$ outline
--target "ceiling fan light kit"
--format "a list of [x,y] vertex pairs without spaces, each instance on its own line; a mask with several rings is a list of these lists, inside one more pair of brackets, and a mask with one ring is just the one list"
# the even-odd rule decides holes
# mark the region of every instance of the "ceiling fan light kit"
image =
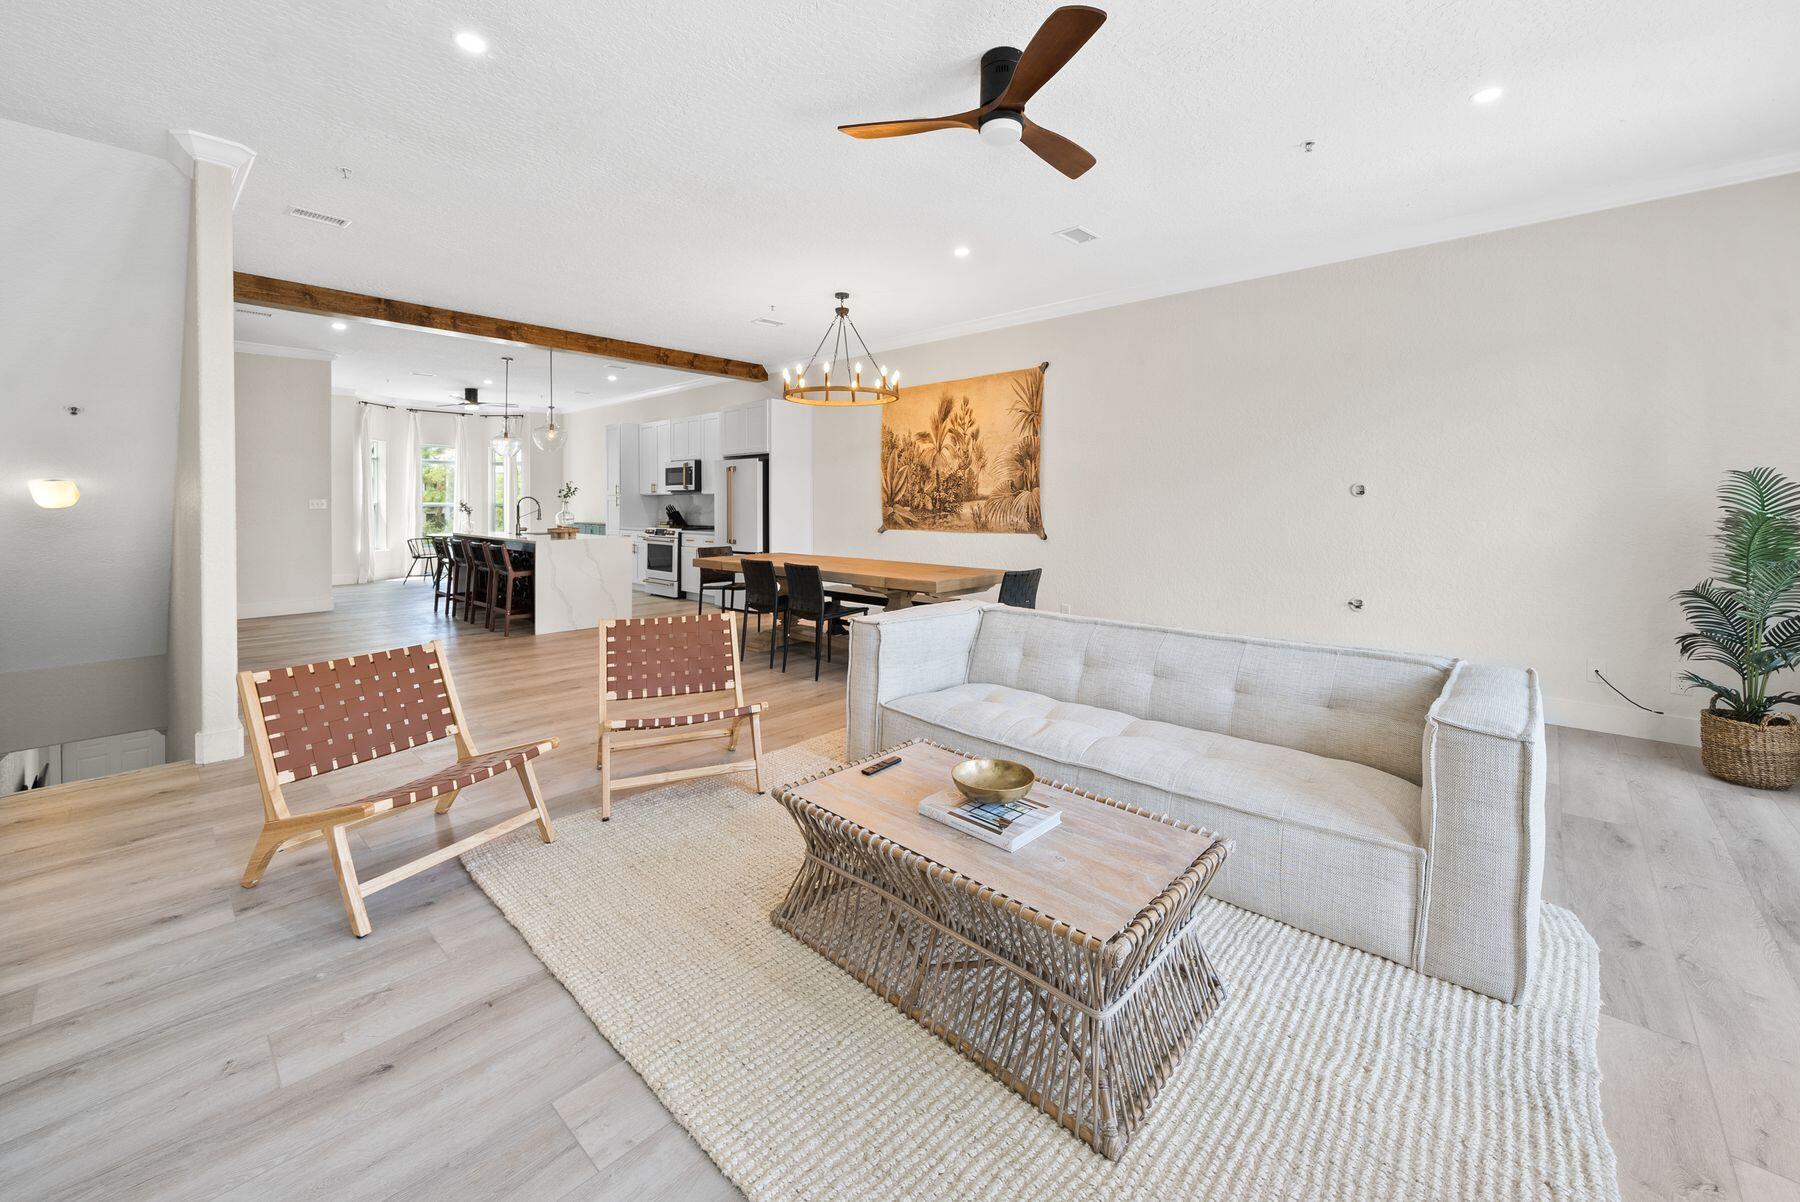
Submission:
[[1096,163],[1094,156],[1072,141],[1031,121],[1024,112],[1027,102],[1084,46],[1107,18],[1103,10],[1073,4],[1055,9],[1023,51],[1008,46],[994,47],[982,55],[978,108],[961,113],[934,118],[852,124],[838,127],[843,133],[862,139],[877,139],[959,128],[975,131],[991,146],[1005,147],[1020,143],[1072,180],[1081,176]]

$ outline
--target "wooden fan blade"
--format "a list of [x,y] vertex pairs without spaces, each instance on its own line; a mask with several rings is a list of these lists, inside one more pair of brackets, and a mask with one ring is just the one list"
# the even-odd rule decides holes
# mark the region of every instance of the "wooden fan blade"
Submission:
[[1078,178],[1097,162],[1093,155],[1072,141],[1026,118],[1022,118],[1023,130],[1022,143],[1041,158],[1071,179]]
[[1079,51],[1106,20],[1106,13],[1096,8],[1078,5],[1060,7],[1049,16],[1024,50],[1007,87],[991,107],[1018,110]]
[[957,128],[977,129],[979,109],[967,112],[938,118],[864,123],[839,126],[840,131],[857,138],[870,139],[894,137]]

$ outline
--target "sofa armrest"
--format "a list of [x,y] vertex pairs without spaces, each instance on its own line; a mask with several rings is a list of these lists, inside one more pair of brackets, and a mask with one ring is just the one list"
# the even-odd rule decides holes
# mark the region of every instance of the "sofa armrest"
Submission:
[[1535,671],[1459,662],[1427,717],[1423,770],[1423,826],[1427,855],[1423,912],[1416,957],[1420,970],[1510,1002],[1518,1001],[1530,979],[1536,956],[1544,849],[1545,738],[1541,696]]
[[847,698],[847,753],[851,759],[864,758],[882,748],[881,705],[892,698],[951,687],[966,682],[970,657],[985,605],[979,602],[961,601],[868,614],[850,620],[850,656]]

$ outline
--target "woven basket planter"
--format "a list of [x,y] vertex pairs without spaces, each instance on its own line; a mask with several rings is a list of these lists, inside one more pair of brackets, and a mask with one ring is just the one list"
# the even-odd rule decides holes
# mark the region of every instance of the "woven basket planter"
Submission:
[[1701,752],[1704,766],[1715,777],[1733,783],[1755,788],[1779,790],[1789,788],[1800,775],[1800,727],[1791,716],[1770,714],[1759,725],[1724,717],[1708,709],[1701,713]]

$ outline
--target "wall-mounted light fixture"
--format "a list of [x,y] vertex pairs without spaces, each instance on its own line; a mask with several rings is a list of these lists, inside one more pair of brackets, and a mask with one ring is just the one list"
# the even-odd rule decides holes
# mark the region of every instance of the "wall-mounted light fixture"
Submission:
[[29,481],[29,489],[35,503],[40,507],[48,509],[60,509],[74,506],[80,498],[80,490],[74,481],[63,479],[34,479]]

